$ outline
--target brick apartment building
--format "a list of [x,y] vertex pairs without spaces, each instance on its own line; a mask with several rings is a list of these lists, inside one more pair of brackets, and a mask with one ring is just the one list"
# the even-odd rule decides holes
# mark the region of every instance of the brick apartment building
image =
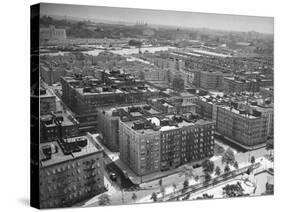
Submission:
[[39,170],[40,194],[40,208],[47,208],[68,207],[80,201],[87,199],[104,191],[104,181],[103,154],[102,148],[92,141],[90,137],[83,136],[81,137],[76,137],[49,142],[40,144],[39,156],[40,156]]

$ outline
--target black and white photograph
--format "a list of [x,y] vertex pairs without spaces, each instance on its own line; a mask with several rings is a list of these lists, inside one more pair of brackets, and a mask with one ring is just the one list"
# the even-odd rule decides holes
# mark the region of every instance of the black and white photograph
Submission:
[[[3,97],[3,104],[11,108],[11,112],[3,109],[2,113],[9,116],[9,122],[3,121],[4,125],[12,127],[14,131],[2,130],[9,132],[9,140],[20,139],[5,148],[7,138],[2,138],[3,148],[8,169],[1,164],[3,176],[13,179],[13,183],[0,179],[10,187],[5,190],[0,186],[5,195],[20,193],[18,183],[30,188],[30,196],[18,200],[22,205],[43,209],[71,208],[75,209],[108,206],[114,206],[110,210],[123,211],[124,205],[128,205],[130,211],[148,204],[152,207],[158,204],[158,210],[172,204],[176,206],[185,204],[182,210],[193,211],[187,206],[196,202],[205,203],[204,210],[213,202],[217,202],[218,211],[233,208],[243,202],[253,208],[261,204],[272,207],[263,200],[271,201],[277,194],[274,175],[278,176],[276,163],[278,139],[277,119],[274,115],[274,104],[279,102],[278,97],[274,98],[274,90],[278,95],[278,82],[274,70],[278,59],[274,52],[278,47],[275,41],[277,36],[275,13],[239,13],[196,10],[155,7],[147,8],[136,5],[135,7],[116,5],[99,6],[94,3],[87,5],[64,3],[46,3],[26,4],[30,26],[29,30],[30,44],[24,53],[30,64],[12,74],[14,78],[6,77],[4,70],[15,70],[16,62],[3,67],[2,81],[8,81],[8,86],[1,90],[8,93],[9,98]],[[28,111],[20,112],[24,105],[21,93],[24,88],[16,82],[25,68],[29,70],[25,74],[30,80],[21,79],[29,88],[26,98],[30,105]],[[31,134],[25,144],[29,151],[24,157],[29,158],[28,167],[23,167],[17,151],[25,152],[18,143],[25,140],[22,127]],[[6,33],[20,37],[25,33],[21,29],[20,16],[16,16],[17,24],[2,25]],[[3,51],[7,57],[17,60],[16,55],[22,56],[18,49],[20,41],[3,39],[14,53]],[[17,34],[10,32],[12,28],[19,29]],[[26,178],[22,168],[30,171]],[[24,113],[30,120],[20,118]],[[219,202],[227,200],[223,207]],[[9,173],[13,168],[17,174]],[[10,99],[17,99],[15,105]],[[9,202],[0,196],[2,202]],[[22,181],[29,178],[31,182]]]
[[31,115],[31,132],[38,131],[38,140],[31,142],[31,161],[37,184],[32,184],[37,201],[33,206],[40,208],[84,207],[195,200],[274,195],[274,17],[142,9],[62,4],[41,3],[31,6],[31,26],[39,26],[31,30],[31,72],[35,77],[31,84],[31,108],[37,108],[38,112]]

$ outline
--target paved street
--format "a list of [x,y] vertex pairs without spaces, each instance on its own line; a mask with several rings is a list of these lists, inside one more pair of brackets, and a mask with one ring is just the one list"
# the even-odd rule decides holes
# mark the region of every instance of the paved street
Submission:
[[[105,181],[106,186],[110,189],[106,193],[109,195],[112,205],[123,203],[126,204],[134,203],[152,202],[151,197],[153,192],[157,193],[158,197],[161,197],[159,183],[159,179],[154,180],[140,184],[140,188],[136,191],[121,191],[120,187],[115,183],[114,183],[106,176]],[[184,180],[186,179],[184,175],[181,171],[181,167],[179,167],[176,172],[162,178],[162,184],[165,189],[165,194],[171,194],[175,191],[182,189]],[[235,151],[235,157],[239,164],[240,168],[244,167],[250,164],[250,159],[253,155],[256,159],[256,161],[260,161],[262,156],[270,153],[264,148],[259,149],[248,152],[239,152]],[[135,175],[132,171],[119,160],[119,153],[112,152],[102,144],[99,142],[101,146],[103,146],[105,153],[108,157],[106,161],[108,163],[112,161],[116,163],[119,167],[123,167],[122,171],[123,170],[130,176],[130,180]],[[193,174],[200,177],[198,181],[195,181],[193,177],[189,179],[189,185],[194,185],[204,181],[203,173],[201,167],[192,170]],[[213,156],[210,160],[214,161],[215,165],[220,167],[222,171],[225,165],[221,163],[222,156]],[[94,206],[98,205],[98,199],[100,195],[99,195],[87,201],[82,205],[87,206]],[[262,164],[266,164],[266,168],[272,167],[272,163],[265,159]],[[137,198],[135,201],[131,198],[134,192],[137,196]],[[97,137],[99,134],[93,134],[92,137]],[[226,150],[228,146],[224,144],[222,144]],[[176,189],[172,188],[174,183],[176,185]],[[232,166],[231,168],[233,171],[234,169]],[[212,176],[214,177],[214,173]]]

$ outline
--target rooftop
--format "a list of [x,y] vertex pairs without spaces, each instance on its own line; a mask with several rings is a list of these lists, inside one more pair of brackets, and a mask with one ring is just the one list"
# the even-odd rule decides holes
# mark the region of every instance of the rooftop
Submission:
[[159,131],[160,132],[178,129],[191,126],[210,124],[213,123],[212,121],[200,119],[199,117],[191,113],[189,113],[179,116],[172,115],[168,115],[161,117],[157,117],[145,118],[137,120],[131,121],[122,121],[130,128],[131,128],[138,133],[145,134],[153,134]]
[[40,96],[40,98],[53,98],[56,96],[48,89],[44,89],[46,88],[41,87],[39,92]]
[[62,112],[63,111],[57,111],[55,112],[50,113],[52,114],[41,115],[40,117],[41,123],[42,121],[45,125],[46,126],[50,127],[58,125],[55,122],[55,120],[59,120],[62,126],[70,126],[74,124],[74,121],[69,118],[67,114]]
[[103,149],[97,145],[99,144],[94,144],[88,137],[84,136],[80,136],[80,137],[69,138],[62,141],[55,141],[51,142],[43,143],[40,144],[39,152],[40,162],[42,167],[47,167],[53,165],[71,160],[77,158],[92,154],[101,150]]

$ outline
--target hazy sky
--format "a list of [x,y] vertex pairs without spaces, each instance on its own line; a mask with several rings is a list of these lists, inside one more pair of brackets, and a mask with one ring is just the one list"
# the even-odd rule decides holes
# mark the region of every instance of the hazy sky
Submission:
[[109,7],[91,6],[85,6],[61,4],[41,4],[41,13],[43,14],[76,17],[88,19],[97,19],[110,20],[134,23],[138,21],[143,21],[149,24],[169,25],[171,26],[186,27],[203,28],[218,29],[240,31],[249,31],[253,30],[259,32],[273,34],[274,29],[273,17],[242,16],[234,15],[224,15],[204,13],[181,12],[175,11],[152,10]]

